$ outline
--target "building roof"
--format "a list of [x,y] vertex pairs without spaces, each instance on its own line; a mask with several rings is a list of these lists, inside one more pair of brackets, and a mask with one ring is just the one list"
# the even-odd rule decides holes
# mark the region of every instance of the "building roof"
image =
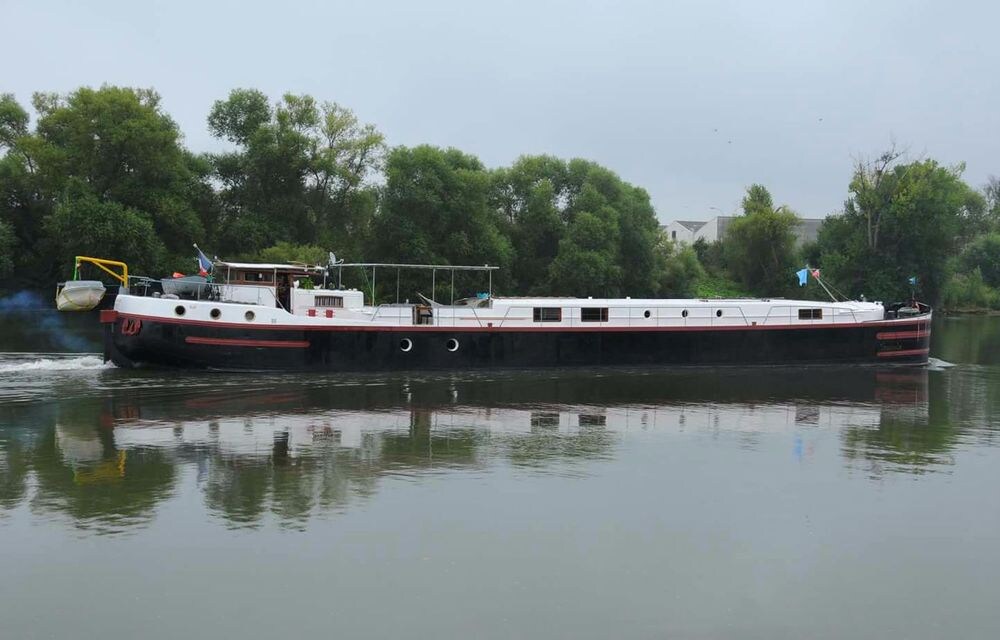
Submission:
[[705,225],[707,221],[685,221],[679,220],[675,223],[682,225],[690,231],[695,232]]

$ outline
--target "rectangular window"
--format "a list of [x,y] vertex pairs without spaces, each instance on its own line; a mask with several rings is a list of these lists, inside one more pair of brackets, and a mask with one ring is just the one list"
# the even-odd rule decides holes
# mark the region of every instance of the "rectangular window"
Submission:
[[798,315],[799,319],[803,320],[816,319],[822,319],[823,315],[822,313],[823,309],[798,309]]
[[533,308],[533,322],[561,322],[562,309],[557,307]]
[[320,307],[343,308],[343,297],[339,296],[315,296],[314,301],[314,307]]
[[608,322],[608,308],[581,308],[581,322]]
[[270,272],[241,272],[243,282],[252,283],[271,283],[273,274]]

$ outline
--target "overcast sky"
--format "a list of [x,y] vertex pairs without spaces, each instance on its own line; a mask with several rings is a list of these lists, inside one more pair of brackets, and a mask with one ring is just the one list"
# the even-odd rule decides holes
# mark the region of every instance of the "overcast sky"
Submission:
[[223,148],[207,131],[205,119],[212,103],[236,87],[255,87],[276,98],[287,90],[341,103],[381,129],[390,144],[452,146],[477,155],[490,167],[510,164],[518,155],[543,153],[594,160],[649,191],[661,219],[703,219],[736,209],[745,186],[758,181],[805,217],[821,217],[842,207],[854,157],[880,152],[893,138],[917,157],[928,156],[948,165],[966,162],[965,180],[977,188],[1000,169],[1000,3],[875,0],[748,2],[589,1],[583,0],[479,3],[469,0],[266,1],[144,0],[75,2],[0,0],[0,92],[13,92],[26,106],[34,90],[66,92],[80,86],[107,83],[156,88],[195,152]]

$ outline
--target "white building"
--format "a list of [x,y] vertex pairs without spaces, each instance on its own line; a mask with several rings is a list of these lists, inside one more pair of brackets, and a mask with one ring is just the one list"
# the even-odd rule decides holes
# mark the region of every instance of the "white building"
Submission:
[[[717,216],[705,221],[671,221],[662,227],[671,240],[692,244],[700,239],[704,240],[708,243],[716,242],[724,237],[728,226],[735,216]],[[799,245],[816,240],[823,219],[800,218],[801,223],[795,229],[796,240]]]
[[668,236],[671,240],[693,244],[696,239],[695,235],[706,223],[706,221],[672,221],[663,227]]

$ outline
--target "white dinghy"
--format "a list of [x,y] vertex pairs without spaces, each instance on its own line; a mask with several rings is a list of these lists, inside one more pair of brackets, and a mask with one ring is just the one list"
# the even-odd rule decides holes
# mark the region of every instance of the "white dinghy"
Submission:
[[103,298],[106,292],[106,288],[100,281],[88,280],[75,280],[65,282],[58,290],[56,296],[56,306],[59,311],[88,311],[94,309]]
[[123,262],[85,256],[76,256],[74,262],[73,279],[57,285],[56,298],[56,306],[59,311],[89,311],[97,307],[106,294],[107,289],[101,281],[80,279],[81,265],[92,265],[120,282],[123,288],[127,290],[129,280],[127,265]]

